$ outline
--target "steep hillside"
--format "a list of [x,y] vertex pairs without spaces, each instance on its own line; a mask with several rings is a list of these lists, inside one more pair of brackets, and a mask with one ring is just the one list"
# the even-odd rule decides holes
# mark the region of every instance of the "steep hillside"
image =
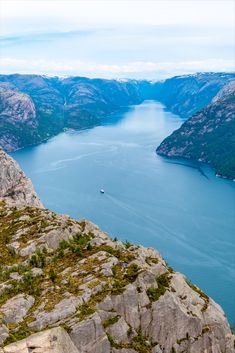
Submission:
[[[55,77],[48,77],[36,75],[16,75],[0,75],[0,146],[7,151],[11,151],[31,144],[40,142],[63,131],[64,128],[72,128],[81,129],[91,127],[100,123],[103,117],[127,105],[140,103],[144,98],[140,82],[134,81],[122,81],[95,79],[91,79],[79,77],[74,77],[62,79]],[[31,106],[26,104],[27,99],[31,101]],[[20,118],[25,114],[25,119]],[[33,116],[31,110],[33,109]]]
[[0,145],[7,151],[13,150],[19,148],[19,147],[28,145],[32,143],[32,141],[36,141],[40,139],[40,135],[38,131],[38,120],[36,116],[36,111],[35,106],[31,98],[27,94],[20,92],[4,88],[0,88]]
[[[184,276],[170,268],[156,250],[114,240],[93,224],[85,220],[77,221],[63,215],[58,215],[46,209],[22,204],[18,206],[3,197],[0,200],[0,247],[1,251],[0,284],[0,353],[7,353],[144,353],[181,353],[185,352],[198,353],[234,353],[234,339],[222,310],[218,305],[197,287],[189,282]],[[21,177],[16,174],[12,178],[15,185],[20,182]],[[0,167],[4,166],[5,154],[0,159]],[[15,164],[12,168],[18,168]]]
[[165,139],[157,149],[158,154],[172,158],[179,157],[196,160],[210,164],[218,174],[228,178],[235,179],[235,80],[222,89],[213,100],[212,103],[188,120],[177,130],[173,132],[170,136]]
[[235,79],[235,73],[199,73],[194,75],[177,76],[166,80],[162,82],[157,82],[154,86],[154,98],[165,104],[166,108],[184,118],[189,118],[196,112],[207,106],[221,89],[231,81]]

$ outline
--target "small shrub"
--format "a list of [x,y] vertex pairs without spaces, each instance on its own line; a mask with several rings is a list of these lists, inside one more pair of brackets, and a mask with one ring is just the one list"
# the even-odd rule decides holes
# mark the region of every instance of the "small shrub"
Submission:
[[48,273],[50,279],[54,284],[58,276],[57,275],[57,274],[54,269],[51,268],[49,271],[49,275]]
[[121,317],[118,315],[116,316],[115,316],[111,318],[104,321],[103,320],[103,324],[102,322],[104,328],[105,328],[116,323],[119,319]]
[[165,273],[156,278],[156,281],[158,285],[158,288],[151,287],[147,290],[147,294],[149,298],[151,301],[155,301],[159,299],[161,295],[163,295],[169,287],[171,278],[168,273]]
[[83,256],[81,248],[78,246],[70,246],[71,251],[75,254],[81,257]]
[[65,240],[62,240],[59,245],[59,249],[65,250],[66,249],[69,247],[69,242]]
[[160,295],[160,294],[157,288],[151,287],[147,289],[147,294],[150,300],[151,301],[155,301],[159,299]]
[[87,304],[85,304],[79,307],[79,309],[78,316],[80,320],[82,320],[88,316],[92,315],[95,311],[95,309],[91,307]]
[[31,255],[30,263],[33,267],[37,267],[41,268],[45,267],[46,262],[46,258],[45,253],[41,252],[40,248],[39,250],[38,248],[32,256]]
[[127,249],[131,247],[132,244],[128,241],[126,240],[124,244],[125,245]]
[[140,271],[140,270],[137,264],[131,264],[128,268],[127,266],[127,271],[124,276],[124,278],[128,280],[128,282],[134,282],[137,277]]
[[115,280],[112,287],[112,294],[115,295],[122,294],[124,290],[127,283],[123,280],[119,279],[121,280],[116,279]]
[[133,338],[133,342],[132,345],[134,349],[135,350],[140,353],[149,353],[151,350],[151,343],[144,337],[142,333],[139,333],[138,335]]

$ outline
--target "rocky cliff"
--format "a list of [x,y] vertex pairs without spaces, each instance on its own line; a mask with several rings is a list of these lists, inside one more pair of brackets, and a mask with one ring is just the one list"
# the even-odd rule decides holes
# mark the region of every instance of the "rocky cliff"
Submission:
[[16,205],[30,205],[36,207],[43,207],[39,199],[34,190],[33,186],[31,182],[25,175],[19,167],[17,163],[8,155],[0,148],[0,198],[4,197],[4,199]]
[[[220,306],[182,275],[170,268],[156,250],[112,239],[93,224],[85,220],[77,221],[65,215],[58,215],[46,209],[35,207],[34,199],[31,206],[28,202],[19,206],[9,201],[4,188],[0,202],[0,256],[1,260],[0,275],[0,353],[7,353],[120,353],[181,353],[185,352],[198,353],[234,353],[234,338],[230,331],[228,323]],[[14,185],[21,184],[22,173],[12,175]],[[4,153],[0,160],[1,171],[7,157]],[[8,164],[13,163],[12,169],[16,167],[10,158]],[[4,180],[3,174],[0,186]]]
[[218,174],[231,179],[235,179],[235,91],[235,82],[234,80],[220,90],[209,105],[194,115],[188,120],[177,130],[173,132],[170,136],[165,139],[157,149],[157,153],[161,155],[173,158],[181,157],[207,163],[213,167]]
[[38,137],[38,121],[36,115],[36,111],[35,106],[31,98],[27,94],[2,87],[0,89],[0,146],[4,147],[5,150],[12,150],[16,149],[23,144],[25,145],[30,144]]

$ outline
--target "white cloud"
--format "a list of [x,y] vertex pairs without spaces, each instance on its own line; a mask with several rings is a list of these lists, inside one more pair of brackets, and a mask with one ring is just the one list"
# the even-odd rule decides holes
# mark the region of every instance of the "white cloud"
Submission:
[[233,70],[235,11],[233,11],[235,4],[234,0],[101,0],[0,0],[1,54],[1,70],[6,73],[18,72],[23,73],[35,73],[61,75],[74,75],[108,77],[136,77],[157,78],[198,71],[229,71]]
[[105,77],[109,78],[128,77],[149,77],[159,79],[175,75],[187,74],[202,71],[234,71],[234,61],[232,60],[213,59],[181,62],[131,62],[124,64],[105,64],[89,63],[76,60],[65,61],[45,60],[32,60],[8,58],[0,58],[0,64],[3,73],[31,73],[55,75],[76,75],[92,77]]
[[233,0],[207,0],[203,1],[197,0],[158,0],[154,1],[148,0],[127,0],[123,1],[117,0],[62,0],[58,1],[52,0],[1,0],[1,28],[3,33],[12,33],[22,31],[34,31],[37,27],[37,19],[45,28],[45,30],[54,28],[54,30],[64,28],[64,30],[70,30],[79,28],[83,25],[95,26],[100,25],[104,26],[110,24],[127,24],[131,25],[136,24],[152,25],[173,24],[204,25],[208,26],[215,25],[218,27],[223,26],[233,26],[234,22],[234,8],[235,4]]

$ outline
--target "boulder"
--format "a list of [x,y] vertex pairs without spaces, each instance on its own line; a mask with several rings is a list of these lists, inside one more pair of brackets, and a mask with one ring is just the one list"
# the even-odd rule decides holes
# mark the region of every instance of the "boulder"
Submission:
[[5,304],[0,307],[0,312],[2,313],[3,317],[3,321],[7,323],[8,324],[15,324],[21,322],[26,315],[28,311],[32,306],[34,303],[35,299],[31,296],[23,294],[20,294],[8,300]]

